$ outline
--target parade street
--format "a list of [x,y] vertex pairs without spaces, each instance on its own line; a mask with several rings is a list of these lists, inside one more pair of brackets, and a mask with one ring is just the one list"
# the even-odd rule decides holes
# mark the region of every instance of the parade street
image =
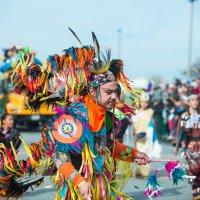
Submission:
[[0,45],[0,200],[136,200],[200,200],[200,0],[128,1],[105,0],[95,1],[90,0],[82,1],[52,0],[20,0],[1,0],[0,5],[1,20]]
[[[162,187],[164,188],[162,193],[162,197],[157,198],[158,200],[162,199],[163,200],[191,200],[192,193],[191,192],[191,188],[189,184],[188,185],[187,180],[180,182],[177,186],[173,186],[172,182],[169,179],[166,175],[164,171],[161,171],[158,175],[159,182]],[[49,179],[50,178],[46,178],[45,183],[38,188],[34,188],[34,190],[29,189],[23,196],[22,200],[37,200],[41,199],[48,200],[53,200],[55,195],[55,192]],[[143,192],[147,181],[143,179],[137,179],[133,176],[128,183],[127,187],[123,190],[136,200],[140,200],[149,199],[145,197],[144,198]],[[40,136],[39,132],[24,132],[23,134],[22,132],[22,136],[29,144],[32,142],[40,140]],[[162,155],[163,158],[175,158],[171,144],[166,143],[162,143],[163,152]],[[152,163],[152,170],[154,167],[154,169],[163,167],[163,164]],[[180,160],[182,160],[181,156],[176,157]],[[23,156],[23,153],[21,153],[21,156]]]

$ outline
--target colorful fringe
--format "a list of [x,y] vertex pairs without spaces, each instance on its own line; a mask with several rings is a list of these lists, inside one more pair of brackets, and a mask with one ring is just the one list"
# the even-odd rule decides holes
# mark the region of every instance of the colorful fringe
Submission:
[[[92,200],[100,199],[103,200],[114,200],[118,199],[125,200],[131,199],[132,198],[128,197],[122,192],[121,191],[123,187],[127,182],[127,181],[131,174],[130,165],[126,164],[122,165],[127,167],[123,169],[124,173],[118,176],[113,175],[115,168],[114,164],[113,159],[109,154],[109,150],[107,150],[107,154],[105,155],[104,170],[102,174],[97,172],[93,168],[93,164],[95,156],[96,155],[93,155],[88,145],[86,144],[85,144],[83,149],[82,156],[83,160],[82,162],[82,166],[80,170],[83,173],[86,180],[91,183],[91,188]],[[62,175],[58,173],[54,180],[54,185],[57,189],[58,191],[56,194],[56,200],[63,200],[67,199],[76,200],[78,199],[83,200],[83,198],[76,187],[70,182],[69,181],[64,179]]]
[[[162,159],[160,161],[158,160],[153,160],[151,161],[157,162],[161,162],[166,161],[164,169],[166,170],[166,173],[170,178],[173,182],[174,185],[177,185],[180,180],[183,180],[187,178],[192,179],[196,178],[194,177],[196,176],[190,176],[186,175],[186,172],[182,165],[181,165],[179,161],[170,160],[166,160]],[[157,175],[158,171],[159,171],[164,168],[161,168],[156,170],[155,171],[148,179],[148,182],[146,188],[143,194],[151,199],[153,197],[157,197],[161,195],[161,188],[159,183],[158,183],[156,175]]]
[[[29,109],[38,110],[42,104],[53,107],[55,105],[63,107],[64,106],[68,106],[70,103],[80,101],[88,92],[88,86],[90,83],[90,78],[92,74],[97,74],[112,70],[110,69],[112,61],[110,61],[110,52],[109,50],[105,56],[100,50],[96,51],[92,46],[84,46],[80,48],[76,48],[72,47],[64,50],[64,55],[53,55],[48,57],[45,63],[39,63],[35,57],[33,52],[28,48],[26,48],[20,53],[19,58],[16,63],[13,64],[11,79],[13,83],[14,89],[18,94],[22,94],[27,97],[27,105]],[[139,98],[140,92],[135,90],[130,86],[130,82],[123,72],[123,65],[117,69],[113,69],[119,72],[117,76],[117,81],[121,88],[121,94],[118,100],[117,106],[124,112],[129,112],[134,113],[134,110],[139,107]]]

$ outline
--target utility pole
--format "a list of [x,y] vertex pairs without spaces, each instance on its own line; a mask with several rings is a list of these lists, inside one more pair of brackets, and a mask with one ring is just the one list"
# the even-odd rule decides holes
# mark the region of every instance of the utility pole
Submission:
[[121,36],[122,32],[121,29],[119,29],[117,30],[118,34],[118,57],[120,60],[121,56]]
[[193,23],[194,7],[194,1],[197,1],[195,0],[189,0],[190,4],[191,2],[190,15],[190,19],[189,34],[189,41],[188,56],[188,61],[187,74],[188,80],[190,77],[190,72],[192,61],[192,47],[193,43],[192,45],[193,41]]

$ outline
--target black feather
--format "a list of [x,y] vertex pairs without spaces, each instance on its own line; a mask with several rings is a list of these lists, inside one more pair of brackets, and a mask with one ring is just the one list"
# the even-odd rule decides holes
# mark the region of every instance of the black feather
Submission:
[[22,182],[18,182],[13,178],[12,177],[9,183],[9,185],[7,185],[6,195],[12,197],[16,197],[16,198],[20,196],[25,192],[31,187],[33,186],[37,187],[42,184],[43,180],[45,179],[43,177],[35,181],[28,181]]
[[92,36],[93,40],[95,53],[98,59],[98,61],[101,61],[100,56],[100,47],[98,41],[94,32],[92,32]]
[[79,38],[73,30],[69,27],[68,27],[71,32],[81,45],[83,46],[83,45]]
[[123,72],[123,64],[122,60],[118,59],[113,59],[110,63],[109,71],[111,71],[114,75],[115,77],[119,77],[120,73]]

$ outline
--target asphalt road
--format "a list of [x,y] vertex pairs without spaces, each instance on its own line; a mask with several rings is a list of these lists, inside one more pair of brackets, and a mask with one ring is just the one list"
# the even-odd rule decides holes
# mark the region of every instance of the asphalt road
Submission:
[[[161,185],[163,189],[162,193],[162,197],[157,198],[157,200],[191,200],[192,198],[191,188],[189,184],[188,185],[187,180],[183,181],[176,186],[174,186],[166,175],[164,171],[161,171],[158,176],[160,185]],[[46,178],[44,184],[38,188],[35,188],[33,191],[30,189],[25,193],[22,199],[25,200],[53,200],[55,192],[49,179],[50,178]],[[143,193],[147,180],[143,179],[138,179],[134,177],[132,177],[129,181],[127,185],[123,190],[136,200],[144,200],[149,198],[144,197]],[[39,140],[40,136],[39,132],[33,132],[29,131],[31,132],[23,132],[22,135],[25,140],[29,143]],[[173,152],[173,148],[170,144],[166,143],[162,143],[163,152],[162,155],[163,158],[173,158],[174,156]],[[151,166],[152,169],[163,167],[163,165],[159,163],[153,163]],[[24,154],[23,151],[21,151],[21,155],[23,158]],[[178,158],[182,160],[181,156],[179,155],[178,154]]]

